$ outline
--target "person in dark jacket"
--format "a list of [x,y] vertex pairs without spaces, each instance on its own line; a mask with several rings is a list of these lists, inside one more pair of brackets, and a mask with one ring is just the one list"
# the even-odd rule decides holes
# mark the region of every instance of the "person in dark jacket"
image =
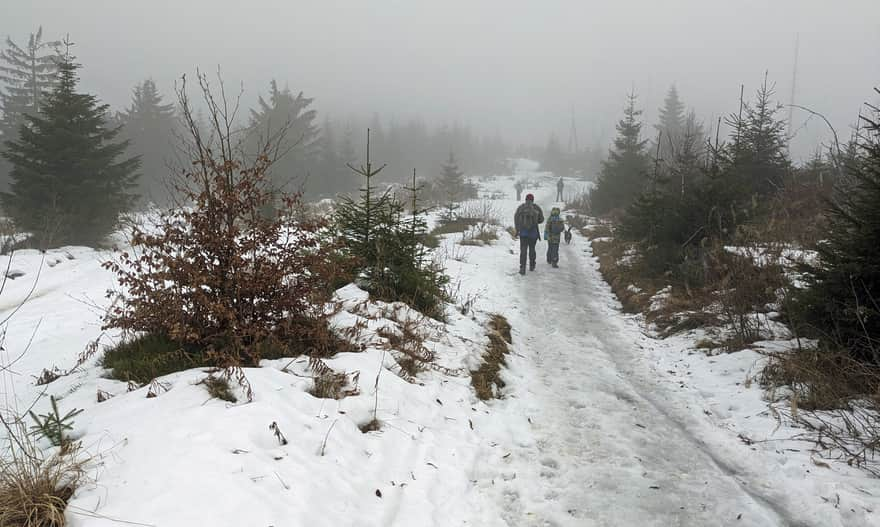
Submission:
[[536,244],[540,237],[539,225],[544,222],[544,217],[541,208],[534,202],[534,195],[530,193],[526,195],[525,202],[518,207],[514,217],[515,229],[517,236],[520,240],[520,274],[524,276],[527,257],[530,263],[530,270],[534,272],[536,265]]
[[556,201],[558,202],[562,202],[563,198],[564,182],[562,177],[560,177],[557,183],[557,194]]
[[559,254],[559,248],[562,234],[565,230],[564,220],[561,217],[561,210],[557,207],[552,207],[550,216],[547,220],[544,232],[544,239],[548,242],[547,259],[548,263],[554,268],[558,268]]

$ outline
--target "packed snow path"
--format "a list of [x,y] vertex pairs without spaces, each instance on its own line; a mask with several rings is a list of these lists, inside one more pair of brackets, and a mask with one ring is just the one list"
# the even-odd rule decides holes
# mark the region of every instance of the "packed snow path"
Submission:
[[[585,240],[577,237],[573,245],[561,247],[560,269],[553,269],[543,261],[546,243],[539,244],[538,269],[522,277],[516,274],[516,256],[494,260],[500,274],[509,275],[509,280],[489,285],[486,294],[493,304],[510,307],[506,314],[513,327],[517,355],[509,360],[511,367],[504,399],[494,404],[493,417],[507,426],[506,433],[501,434],[479,475],[496,474],[490,480],[478,484],[500,501],[505,523],[513,526],[697,526],[720,525],[769,526],[793,524],[711,453],[666,411],[662,395],[645,377],[645,366],[638,363],[638,327],[615,310],[610,291],[588,253]],[[551,197],[549,188],[536,199],[548,212]]]

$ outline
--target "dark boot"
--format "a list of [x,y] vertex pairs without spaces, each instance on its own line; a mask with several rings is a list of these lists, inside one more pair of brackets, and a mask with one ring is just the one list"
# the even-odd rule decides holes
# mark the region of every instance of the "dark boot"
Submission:
[[534,261],[530,263],[530,271],[535,271],[536,265],[536,264]]
[[524,275],[526,274],[526,271],[524,266],[519,268],[519,274]]
[[553,268],[557,268],[559,267],[557,262],[553,262],[552,265]]

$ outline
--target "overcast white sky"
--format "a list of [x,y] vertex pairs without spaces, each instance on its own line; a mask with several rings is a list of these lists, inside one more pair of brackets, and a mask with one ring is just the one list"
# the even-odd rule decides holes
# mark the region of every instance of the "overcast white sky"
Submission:
[[[41,24],[48,38],[70,35],[82,65],[82,86],[117,108],[127,104],[132,85],[151,76],[169,96],[175,78],[198,67],[214,70],[219,63],[230,83],[244,82],[249,102],[275,78],[316,98],[316,108],[333,116],[379,113],[402,120],[417,114],[434,123],[459,121],[486,133],[500,132],[507,140],[543,143],[553,130],[567,143],[571,105],[575,108],[581,143],[608,145],[627,91],[634,87],[650,121],[670,84],[675,81],[686,103],[706,121],[736,109],[741,82],[751,94],[768,69],[782,103],[789,102],[795,35],[800,34],[800,58],[796,102],[825,113],[837,127],[846,129],[880,81],[880,0],[665,0],[661,1],[465,0],[422,1],[416,0],[149,0],[0,0],[0,35],[22,42]],[[812,122],[794,145],[796,157],[812,150],[824,131],[818,122]]]

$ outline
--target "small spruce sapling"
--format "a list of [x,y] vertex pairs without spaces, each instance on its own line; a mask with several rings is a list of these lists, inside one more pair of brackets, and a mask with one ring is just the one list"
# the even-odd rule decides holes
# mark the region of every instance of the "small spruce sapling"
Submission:
[[73,419],[83,411],[82,409],[73,409],[63,416],[61,416],[57,401],[54,396],[50,396],[51,407],[51,411],[46,414],[36,414],[31,410],[29,414],[35,423],[31,428],[32,432],[40,438],[47,437],[53,446],[59,447],[63,446],[69,442],[66,432],[73,429]]

